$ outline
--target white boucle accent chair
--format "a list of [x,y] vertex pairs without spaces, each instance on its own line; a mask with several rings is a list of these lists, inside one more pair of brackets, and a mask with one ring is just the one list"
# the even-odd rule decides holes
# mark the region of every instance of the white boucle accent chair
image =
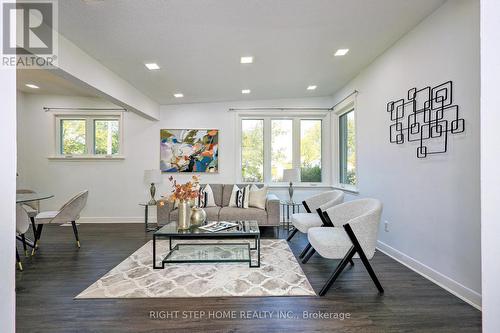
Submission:
[[[344,200],[344,193],[338,190],[334,190],[321,193],[313,196],[303,201],[303,205],[307,213],[294,213],[291,218],[294,229],[287,239],[287,242],[291,240],[298,231],[307,234],[309,228],[313,227],[328,226],[328,224],[323,217],[323,212],[327,209],[343,202]],[[309,243],[298,257],[301,258],[310,250],[311,247]]]
[[[24,252],[25,256],[27,253],[27,248],[26,243],[25,234],[29,229],[30,224],[30,220],[28,215],[21,205],[17,204],[16,207],[16,239],[18,235],[23,244]],[[16,245],[16,261],[20,271],[24,270],[23,269],[22,264],[17,249]]]
[[369,262],[375,253],[378,232],[382,211],[382,203],[376,199],[366,198],[348,202],[329,208],[323,213],[325,218],[335,226],[328,228],[314,227],[309,229],[308,234],[308,239],[314,250],[318,252],[322,257],[330,259],[342,259],[334,272],[320,291],[319,295],[322,296],[327,292],[346,266],[356,254],[360,258],[380,293],[384,291]]
[[32,252],[33,256],[38,247],[42,229],[44,224],[62,224],[70,222],[72,225],[78,248],[80,248],[80,244],[76,222],[79,218],[82,211],[86,204],[88,196],[88,190],[84,190],[76,195],[66,203],[57,211],[47,211],[39,213],[35,218],[35,221],[37,226],[37,230],[35,238],[35,245]]

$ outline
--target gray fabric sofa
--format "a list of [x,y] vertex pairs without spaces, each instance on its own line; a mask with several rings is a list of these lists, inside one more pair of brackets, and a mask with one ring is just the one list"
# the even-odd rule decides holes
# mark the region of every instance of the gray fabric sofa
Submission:
[[[204,208],[207,214],[207,221],[222,221],[245,220],[257,220],[260,226],[279,226],[280,220],[280,206],[278,197],[272,193],[267,195],[266,210],[252,207],[244,209],[235,207],[228,207],[232,190],[234,184],[210,184],[213,191],[215,202],[218,207],[210,207]],[[162,225],[177,221],[178,215],[178,209],[173,209],[173,204],[165,199],[158,200],[157,211],[158,224]],[[241,188],[243,184],[236,184]],[[263,185],[257,185],[259,188]]]

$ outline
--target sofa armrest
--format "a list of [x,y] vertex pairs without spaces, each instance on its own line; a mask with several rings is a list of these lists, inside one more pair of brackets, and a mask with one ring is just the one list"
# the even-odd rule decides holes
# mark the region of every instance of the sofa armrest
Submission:
[[161,199],[157,200],[157,221],[159,225],[164,225],[170,223],[170,214],[173,209],[173,203],[166,199]]
[[280,200],[276,195],[272,194],[268,194],[266,204],[266,208],[268,220],[268,224],[273,225],[279,225],[280,219]]

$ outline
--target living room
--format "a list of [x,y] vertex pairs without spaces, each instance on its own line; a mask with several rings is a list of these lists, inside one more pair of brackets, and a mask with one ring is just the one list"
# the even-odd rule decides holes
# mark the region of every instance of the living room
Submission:
[[[17,195],[1,197],[15,237],[5,237],[8,284],[16,287],[6,294],[16,305],[5,301],[5,332],[140,331],[349,331],[495,332],[499,324],[494,314],[498,307],[498,288],[494,286],[498,228],[493,222],[496,172],[485,167],[497,139],[486,104],[492,66],[484,70],[488,32],[481,24],[489,21],[483,9],[496,4],[474,0],[378,1],[267,1],[70,1],[37,1],[51,5],[56,65],[30,68],[17,53],[17,68],[3,68],[15,81],[4,93],[14,94],[14,129],[3,131],[4,142],[13,142],[13,163],[8,184]],[[18,1],[18,10],[30,8],[29,2]]]

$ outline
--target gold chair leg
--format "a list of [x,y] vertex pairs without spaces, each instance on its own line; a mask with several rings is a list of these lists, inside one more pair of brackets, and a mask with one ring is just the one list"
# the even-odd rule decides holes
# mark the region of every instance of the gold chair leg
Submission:
[[20,271],[23,271],[23,267],[21,262],[18,262],[18,267]]
[[80,242],[78,239],[77,244],[78,248],[80,248],[81,247]]

